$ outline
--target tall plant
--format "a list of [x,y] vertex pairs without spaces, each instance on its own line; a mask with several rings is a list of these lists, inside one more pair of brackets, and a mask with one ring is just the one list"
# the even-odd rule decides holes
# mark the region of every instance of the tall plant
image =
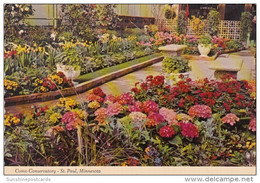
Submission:
[[220,22],[220,13],[217,11],[213,9],[213,10],[210,11],[207,17],[207,24],[210,35],[217,35],[218,31],[218,27]]
[[246,41],[247,39],[248,34],[251,30],[251,26],[252,14],[249,12],[243,12],[241,15],[241,25],[240,23],[241,33],[240,38],[242,41]]
[[177,33],[180,34],[185,34],[186,30],[187,23],[186,22],[185,15],[185,11],[180,11],[179,16],[178,14],[177,27]]

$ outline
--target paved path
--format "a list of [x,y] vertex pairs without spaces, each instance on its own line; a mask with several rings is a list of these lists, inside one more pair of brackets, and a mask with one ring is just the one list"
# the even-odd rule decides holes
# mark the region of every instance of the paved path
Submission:
[[[100,86],[105,93],[108,94],[118,95],[122,93],[130,91],[133,86],[134,86],[135,82],[143,80],[149,75],[160,75],[162,71],[162,62],[157,63],[145,68],[126,75],[106,83]],[[242,58],[244,62],[241,69],[238,73],[238,80],[243,80],[241,79],[251,80],[252,76],[255,72],[254,64],[255,60],[250,51],[245,50],[237,53],[233,53],[229,55],[223,55],[224,56],[232,58],[230,55],[238,56]],[[192,67],[192,71],[190,72],[190,76],[193,80],[200,79],[207,77],[210,79],[214,79],[214,74],[213,76],[214,71],[208,69],[209,61],[190,61],[190,66]],[[22,105],[11,106],[5,107],[6,111],[10,112],[15,114],[19,112],[26,114],[30,113],[31,104],[20,104]],[[90,91],[89,91],[73,96],[68,97],[80,101],[84,100],[86,96]],[[44,106],[46,105],[51,106],[57,103],[59,100],[54,100],[50,101],[33,103],[40,106]]]

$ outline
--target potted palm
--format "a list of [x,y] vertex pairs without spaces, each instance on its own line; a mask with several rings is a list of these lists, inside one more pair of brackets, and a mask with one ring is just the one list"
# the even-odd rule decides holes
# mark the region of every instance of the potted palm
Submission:
[[188,78],[189,76],[189,71],[191,71],[191,67],[189,65],[189,60],[183,58],[183,57],[176,56],[174,57],[165,57],[162,63],[163,69],[162,69],[166,79],[166,82],[172,85],[173,84],[176,82],[178,82],[180,79],[180,75],[183,75],[184,78]]
[[199,40],[198,49],[202,57],[209,57],[206,55],[208,55],[211,49],[212,45],[212,39],[211,37],[207,35],[203,35]]

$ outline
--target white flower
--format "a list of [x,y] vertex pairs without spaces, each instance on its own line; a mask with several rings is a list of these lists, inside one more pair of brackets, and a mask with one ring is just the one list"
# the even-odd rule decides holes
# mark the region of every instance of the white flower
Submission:
[[52,40],[55,40],[56,39],[56,35],[54,31],[50,36]]
[[26,6],[24,10],[26,11],[29,11],[29,8],[27,7]]
[[14,6],[12,6],[12,10],[14,10]]
[[24,32],[24,30],[20,30],[19,33],[19,35],[22,35]]

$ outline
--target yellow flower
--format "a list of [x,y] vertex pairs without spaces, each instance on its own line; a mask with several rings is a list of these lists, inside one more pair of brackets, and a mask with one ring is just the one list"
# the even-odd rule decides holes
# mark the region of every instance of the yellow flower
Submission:
[[88,104],[88,106],[89,108],[96,109],[100,107],[100,106],[99,102],[95,101],[94,101]]
[[40,89],[42,92],[46,92],[47,90],[47,88],[43,86],[41,86]]
[[43,48],[42,47],[38,47],[39,52],[42,52],[43,50]]
[[12,115],[14,114],[8,114],[4,115],[5,120],[4,125],[7,126],[11,126],[12,122],[14,125],[18,125],[20,123],[20,119],[14,116]]
[[61,120],[62,116],[60,113],[53,113],[50,117],[49,121],[53,123],[55,123],[59,121],[60,118]]
[[75,109],[71,111],[74,111],[78,114],[79,118],[83,120],[87,119],[88,115],[88,113],[87,112],[80,109]]
[[16,125],[20,123],[20,119],[16,117],[13,117],[12,120],[12,122]]
[[4,79],[4,85],[5,89],[10,90],[16,91],[18,87],[18,83],[15,82],[7,79]]
[[256,97],[256,92],[252,92],[250,95],[250,97],[255,99]]
[[66,98],[61,98],[60,97],[59,102],[57,105],[61,107],[64,107],[65,105],[66,109],[66,110],[70,110],[74,108],[78,103],[72,99],[70,98],[64,99]]

